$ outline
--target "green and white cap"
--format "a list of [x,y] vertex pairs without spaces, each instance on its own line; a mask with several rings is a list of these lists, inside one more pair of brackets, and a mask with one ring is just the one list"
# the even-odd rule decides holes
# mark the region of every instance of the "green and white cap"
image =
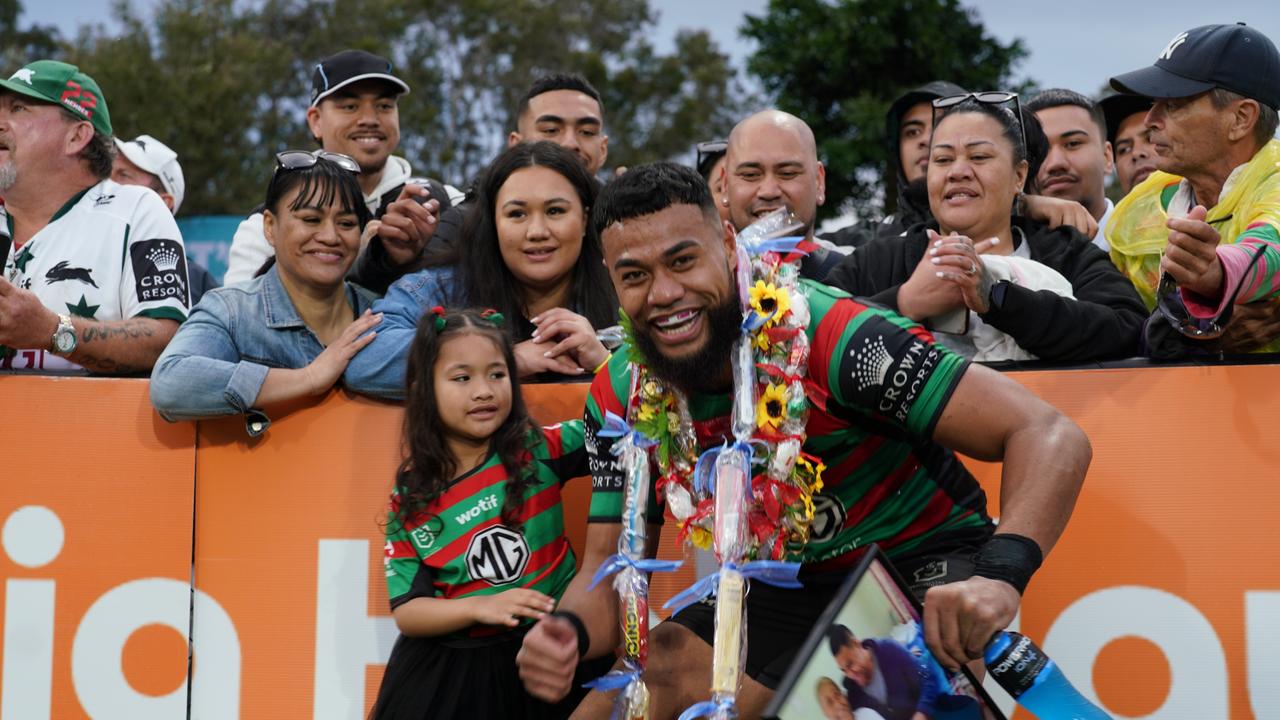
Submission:
[[107,103],[96,81],[73,65],[53,60],[39,60],[29,64],[13,73],[7,80],[0,80],[0,88],[45,102],[61,106],[75,117],[90,122],[95,131],[105,136],[112,136],[112,130]]

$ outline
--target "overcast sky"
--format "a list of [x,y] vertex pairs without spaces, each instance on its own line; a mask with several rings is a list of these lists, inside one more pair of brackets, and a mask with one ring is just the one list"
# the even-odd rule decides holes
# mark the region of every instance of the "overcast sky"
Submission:
[[[1169,40],[1180,31],[1203,24],[1244,21],[1280,42],[1280,3],[1275,0],[1218,0],[1212,3],[1169,0],[1138,2],[1123,0],[970,0],[963,4],[976,9],[987,30],[1004,41],[1020,36],[1031,54],[1018,70],[1018,77],[1032,78],[1042,87],[1065,87],[1092,94],[1101,88],[1112,75],[1149,65]],[[709,28],[714,38],[743,66],[753,47],[736,34],[745,15],[763,13],[767,0],[649,0],[661,16],[654,40],[660,49],[669,49],[676,31],[681,28]],[[107,22],[109,4],[103,0],[24,0],[26,23],[53,24],[70,37],[81,22]],[[149,6],[153,0],[132,0],[137,8]]]

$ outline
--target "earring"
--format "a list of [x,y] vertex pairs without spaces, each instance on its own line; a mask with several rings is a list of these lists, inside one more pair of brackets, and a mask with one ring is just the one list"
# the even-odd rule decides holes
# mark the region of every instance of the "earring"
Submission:
[[727,197],[723,197],[725,198],[722,198],[722,204],[726,207],[730,206],[729,205],[729,200]]

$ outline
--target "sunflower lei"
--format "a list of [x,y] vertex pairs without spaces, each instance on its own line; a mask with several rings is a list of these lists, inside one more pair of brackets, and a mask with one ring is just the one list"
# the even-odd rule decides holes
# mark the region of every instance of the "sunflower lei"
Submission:
[[[808,303],[799,286],[799,251],[804,251],[803,242],[770,240],[765,228],[752,235],[750,227],[739,236],[740,252],[738,284],[744,313],[743,328],[750,335],[750,370],[739,369],[745,362],[735,362],[735,393],[751,393],[738,399],[734,405],[754,407],[751,447],[750,495],[745,510],[748,529],[743,560],[778,560],[802,547],[807,540],[813,516],[813,494],[821,490],[825,464],[802,450],[808,413],[806,386],[809,341],[805,331],[809,322]],[[657,470],[657,487],[678,524],[680,539],[703,549],[712,549],[715,536],[715,500],[708,482],[698,480],[699,457],[697,438],[684,395],[649,372],[640,356],[629,414],[634,428],[656,442],[651,450]],[[634,333],[629,319],[624,314],[622,325],[629,338]]]

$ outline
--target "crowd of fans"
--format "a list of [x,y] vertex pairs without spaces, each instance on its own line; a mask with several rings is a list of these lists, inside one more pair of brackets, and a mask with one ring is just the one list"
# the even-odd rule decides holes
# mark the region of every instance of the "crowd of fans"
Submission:
[[[520,103],[508,147],[479,178],[451,178],[458,187],[414,174],[408,161],[393,154],[401,137],[396,102],[409,88],[386,60],[364,51],[343,51],[315,65],[306,120],[321,149],[308,161],[283,153],[263,204],[251,212],[234,235],[223,290],[199,306],[216,281],[182,253],[180,232],[158,212],[177,213],[186,189],[177,153],[149,134],[126,142],[112,137],[106,99],[90,76],[61,62],[35,61],[4,80],[6,174],[0,177],[8,224],[0,333],[3,368],[130,373],[149,371],[189,313],[193,321],[156,369],[156,406],[171,419],[250,410],[280,396],[262,392],[268,369],[308,369],[375,297],[374,318],[360,322],[368,352],[329,352],[352,362],[336,375],[329,356],[285,397],[340,379],[355,392],[402,398],[405,349],[420,313],[431,306],[492,306],[511,318],[521,376],[533,380],[588,374],[606,354],[591,334],[617,324],[616,301],[587,222],[608,155],[605,111],[598,92],[577,74],[537,77]],[[893,214],[814,237],[817,209],[829,202],[814,136],[802,119],[770,109],[744,119],[728,139],[697,144],[696,168],[706,178],[723,218],[737,230],[780,206],[794,211],[819,247],[804,262],[804,275],[882,304],[934,330],[941,342],[977,361],[1040,360],[1061,363],[1265,352],[1280,349],[1280,303],[1272,301],[1280,214],[1275,180],[1277,76],[1272,42],[1245,25],[1226,25],[1175,37],[1151,68],[1112,79],[1118,93],[1097,101],[1067,89],[1049,89],[1026,101],[1012,93],[975,92],[941,80],[909,91],[893,102],[885,117],[897,197]],[[208,400],[182,390],[201,357],[238,363]],[[291,221],[303,205],[325,216],[340,197],[360,241],[349,248],[348,229],[314,217],[299,227],[324,226],[314,239],[291,235]],[[347,282],[309,288],[303,267],[326,264]],[[281,176],[303,174],[301,199],[281,193]],[[246,335],[281,338],[278,349],[257,346]],[[1109,174],[1120,191],[1118,205],[1105,194]],[[359,208],[349,206],[348,178],[356,181]],[[281,241],[298,261],[275,261]],[[222,341],[200,330],[213,320]]]
[[[343,51],[316,64],[306,120],[321,149],[281,151],[263,199],[236,231],[223,288],[187,259],[175,220],[186,189],[177,153],[148,134],[126,142],[114,138],[106,98],[91,77],[70,64],[38,59],[0,82],[0,190],[6,215],[0,242],[0,355],[5,370],[151,373],[151,402],[170,421],[242,413],[252,434],[267,427],[263,406],[343,385],[354,392],[407,401],[429,422],[402,472],[400,491],[421,475],[416,501],[448,506],[448,478],[496,462],[502,523],[520,517],[515,454],[506,449],[486,462],[493,433],[535,434],[518,400],[520,382],[609,375],[622,306],[651,357],[672,354],[667,367],[717,382],[717,354],[678,355],[684,336],[716,338],[727,306],[731,339],[737,302],[728,272],[734,233],[783,207],[793,213],[813,247],[799,269],[818,323],[838,315],[925,326],[937,343],[941,403],[971,384],[992,407],[1022,408],[968,427],[980,437],[962,437],[953,417],[902,406],[903,428],[879,430],[882,419],[850,421],[867,389],[832,376],[829,426],[914,439],[926,473],[967,488],[955,511],[971,519],[968,573],[981,577],[992,537],[1004,538],[1002,567],[1018,566],[1022,586],[1062,528],[1056,519],[1042,532],[1007,513],[996,536],[950,451],[1006,459],[1006,473],[1058,468],[1068,514],[1077,467],[1068,461],[1026,462],[1038,452],[1088,453],[1053,424],[1063,420],[964,360],[1074,363],[1280,351],[1280,181],[1280,57],[1268,37],[1238,23],[1194,28],[1173,38],[1151,66],[1110,79],[1118,93],[1100,101],[1060,88],[1024,100],[1013,93],[934,82],[903,94],[886,113],[896,210],[889,216],[817,235],[818,208],[831,203],[814,135],[803,119],[771,108],[742,119],[727,138],[697,145],[696,172],[659,164],[602,175],[608,155],[606,110],[598,92],[578,74],[535,78],[520,102],[507,147],[478,178],[416,178],[408,161],[394,154],[400,138],[397,99],[410,89],[385,59],[360,51]],[[404,633],[468,637],[469,626],[543,618],[563,595],[581,600],[559,629],[549,621],[502,651],[518,657],[530,704],[563,699],[579,656],[611,650],[603,623],[569,582],[573,554],[560,553],[550,584],[510,607],[489,606],[442,622],[418,602],[456,581],[402,567],[393,601]],[[582,427],[569,427],[537,446],[555,469],[538,482],[585,473]],[[478,411],[445,407],[449,383],[485,382]],[[422,545],[412,514],[398,510],[396,559]],[[956,663],[976,657],[973,643],[933,636],[930,645]],[[499,713],[567,713],[562,706],[503,706]],[[933,607],[964,616],[962,603],[931,593]],[[879,342],[917,342],[892,324]],[[1050,428],[1035,451],[1017,433]],[[1123,197],[1114,203],[1105,194],[1111,173]],[[588,568],[594,551],[610,541],[588,536]]]

